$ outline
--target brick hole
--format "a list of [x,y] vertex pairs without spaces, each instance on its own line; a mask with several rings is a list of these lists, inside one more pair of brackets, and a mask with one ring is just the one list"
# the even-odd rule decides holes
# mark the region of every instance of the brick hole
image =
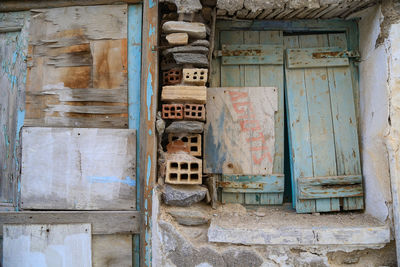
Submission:
[[177,180],[177,173],[170,173],[169,175],[169,179],[172,180]]
[[189,177],[187,173],[182,174],[180,176],[180,180],[188,180]]
[[197,71],[196,72],[195,70],[194,75],[197,75]]
[[169,106],[164,106],[164,109],[168,111],[169,110],[170,110]]
[[199,175],[197,174],[190,174],[190,179],[193,180],[198,180],[199,179]]
[[179,139],[177,136],[173,136],[172,139],[172,141],[175,141]]
[[192,112],[191,115],[194,116],[196,115],[196,112]]
[[200,76],[200,80],[203,80],[205,78],[202,76]]
[[204,75],[204,71],[202,71],[201,70],[200,75]]
[[170,168],[173,169],[178,169],[178,163],[176,162],[171,162],[170,164]]
[[181,168],[179,169],[184,170],[188,170],[188,164],[186,163],[181,163],[181,167],[180,165]]
[[186,78],[189,79],[189,76],[187,74]]
[[182,139],[181,140],[186,143],[187,141],[188,143],[188,138],[186,137],[182,137]]
[[200,113],[199,111],[198,116],[200,116],[201,118],[202,114],[201,111]]
[[190,170],[193,171],[197,171],[199,168],[199,164],[197,163],[191,163],[190,166]]
[[177,106],[176,109],[178,111],[179,111],[183,108],[181,106]]
[[192,152],[197,152],[198,150],[197,146],[191,146],[190,149]]
[[191,142],[196,143],[198,141],[197,137],[191,137]]
[[173,105],[171,108],[171,111],[175,111],[175,107]]
[[194,76],[193,79],[196,80],[197,78],[197,76]]
[[196,106],[192,106],[191,108],[192,110],[196,110]]

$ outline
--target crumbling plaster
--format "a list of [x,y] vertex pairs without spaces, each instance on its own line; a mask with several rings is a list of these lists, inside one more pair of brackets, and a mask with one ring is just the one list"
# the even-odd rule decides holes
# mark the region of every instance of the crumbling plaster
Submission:
[[389,107],[388,63],[389,55],[388,46],[387,42],[383,43],[376,47],[376,41],[380,34],[381,30],[380,25],[383,18],[380,6],[376,6],[368,9],[361,14],[361,19],[359,23],[361,61],[359,66],[360,76],[360,124],[361,146],[362,165],[365,189],[365,194],[366,212],[374,216],[383,222],[388,218],[391,199],[390,178],[388,154],[385,144],[388,129]]

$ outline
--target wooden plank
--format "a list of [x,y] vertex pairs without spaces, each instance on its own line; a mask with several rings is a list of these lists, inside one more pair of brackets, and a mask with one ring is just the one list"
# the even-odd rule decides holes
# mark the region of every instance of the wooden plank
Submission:
[[[129,129],[136,129],[138,135],[140,133],[140,110],[141,78],[141,65],[142,55],[141,51],[142,29],[142,14],[143,4],[128,5],[128,99]],[[140,266],[140,235],[133,235],[133,262],[134,266]],[[140,210],[140,190],[136,190],[136,210]],[[137,135],[136,140],[136,154],[140,156],[140,136]],[[140,157],[137,155],[136,162],[136,166],[140,166]],[[136,177],[140,177],[140,168],[136,168]],[[137,178],[137,188],[140,188],[140,180]]]
[[[284,166],[283,162],[284,158],[284,85],[283,68],[279,65],[260,65],[260,82],[259,86],[272,86],[277,88],[278,96],[278,109],[275,115],[275,152],[273,162],[273,173],[277,173],[280,174],[284,172]],[[283,32],[279,31],[260,31],[260,44],[277,45],[283,46]],[[261,194],[260,199],[260,204],[283,204],[283,193],[273,194],[269,193],[267,194]]]
[[23,139],[21,181],[21,207],[26,209],[81,210],[134,210],[136,206],[136,172],[135,168],[136,158],[136,134],[135,130],[68,128],[51,128],[27,127],[22,130]]
[[89,117],[80,118],[60,117],[53,117],[37,119],[25,119],[24,124],[26,126],[35,126],[58,127],[70,127],[72,124],[74,127],[81,128],[85,127],[90,128],[127,128],[128,124],[125,116],[120,117],[119,114],[115,114],[119,116],[112,116],[109,114],[104,115],[100,114],[93,114],[97,116],[93,120],[93,116]]
[[54,0],[50,2],[46,0],[38,0],[33,2],[27,1],[4,0],[0,6],[0,12],[6,12],[25,11],[33,9],[52,8],[56,8],[74,6],[84,6],[107,5],[112,5],[124,3],[134,4],[141,3],[141,0],[88,0],[84,1],[78,0]]
[[0,235],[3,235],[3,225],[8,224],[65,224],[88,223],[92,225],[92,233],[101,235],[116,234],[131,234],[140,232],[140,212],[136,211],[21,211],[17,212],[0,212]]
[[[310,129],[309,116],[309,112],[307,102],[305,78],[305,74],[303,69],[289,69],[285,65],[286,81],[286,92],[288,129],[290,142],[289,145],[289,150],[291,154],[291,163],[293,204],[297,211],[315,212],[315,202],[311,201],[304,201],[299,199],[297,195],[298,178],[303,177],[309,177],[313,176],[313,168],[310,132],[303,129]],[[289,36],[284,37],[285,47],[290,48],[300,48],[299,37],[297,36]]]
[[[152,266],[152,240],[153,208],[153,198],[158,202],[157,196],[155,194],[154,189],[157,179],[157,137],[155,125],[159,94],[158,87],[159,70],[158,57],[158,50],[154,51],[158,44],[158,30],[159,14],[158,1],[143,0],[143,18],[142,61],[141,93],[140,122],[140,163],[139,168],[141,185],[140,186],[141,198],[140,202],[142,215],[143,213],[140,241],[140,266]],[[158,203],[154,203],[154,207],[158,207]],[[157,214],[157,210],[155,209],[153,213]]]
[[[222,53],[222,65],[253,65],[260,64],[283,65],[283,51],[282,46],[276,45],[253,45],[258,43],[260,40],[247,39],[249,35],[257,33],[259,36],[259,32],[253,31],[247,32],[247,30],[244,34],[244,41],[249,45],[223,45],[221,53]],[[250,40],[253,40],[252,43],[249,43]]]
[[[314,48],[292,49],[287,49],[287,60],[288,68],[307,68],[324,67],[347,66],[349,65],[349,59],[345,55],[341,56],[343,54],[343,50],[339,48],[333,47],[320,47],[318,48]],[[331,55],[333,56],[337,55],[340,57],[323,57],[327,55]]]
[[[260,70],[259,66],[250,64],[244,66],[244,82],[246,87],[250,87],[259,86],[260,76]],[[248,49],[261,48],[259,44],[260,42],[260,33],[257,31],[246,31],[242,34],[244,34],[244,45],[238,45],[237,49],[244,49],[244,50]],[[244,204],[249,204],[256,204],[254,205],[260,204],[260,194],[256,194],[250,190],[245,194]],[[270,50],[266,47],[262,47],[262,54],[266,50]],[[235,49],[234,45],[230,45],[230,49]],[[257,60],[253,61],[247,61],[246,65],[250,62],[256,62]],[[223,181],[228,180],[223,175]],[[228,193],[230,191],[224,189],[223,191]],[[239,62],[244,62],[239,60],[238,64],[240,64]],[[284,58],[282,56],[281,60]],[[224,61],[224,58],[221,60]],[[224,64],[224,62],[221,63]],[[268,51],[271,52],[273,51]]]
[[93,235],[92,238],[93,263],[93,267],[118,267],[122,266],[125,267],[136,266],[132,264],[132,235],[112,234],[114,235]]
[[[355,110],[355,104],[352,87],[351,69],[347,67],[340,67],[338,68],[332,68],[328,69],[329,82],[332,113],[333,126],[335,134],[335,144],[337,167],[337,175],[354,175],[361,174],[360,157],[357,128],[357,120]],[[355,197],[353,198],[345,198],[343,201],[343,210],[364,209],[364,202],[362,197]],[[343,49],[347,49],[347,43],[345,34],[329,34],[328,36],[330,45],[339,47]]]
[[161,101],[183,103],[187,102],[203,104],[206,103],[207,97],[207,88],[204,86],[183,86],[180,85],[176,86],[163,86],[161,96]]
[[0,166],[0,202],[2,206],[7,205],[12,209],[14,207],[18,208],[17,202],[18,196],[18,191],[17,186],[19,178],[20,168],[20,130],[23,124],[25,113],[25,87],[26,71],[27,65],[25,59],[28,46],[28,26],[29,12],[18,12],[16,13],[0,13],[0,22],[0,33],[0,49],[0,62],[2,67],[0,69]]
[[[26,119],[33,123],[41,123],[34,126],[59,126],[76,127],[76,120],[81,118],[80,123],[84,123],[88,117],[92,120],[82,127],[108,127],[111,123],[104,123],[105,118],[118,114],[120,118],[124,118],[124,123],[118,123],[118,127],[127,128],[128,124],[127,75],[127,5],[114,5],[112,6],[68,7],[49,9],[37,10],[31,16],[28,57],[27,93],[26,104],[27,109]],[[105,116],[91,116],[94,114],[101,114]],[[67,119],[52,119],[62,117]],[[52,121],[51,125],[46,122]],[[60,120],[60,124],[55,123]]]
[[207,120],[204,133],[205,142],[204,161],[204,171],[208,173],[238,174],[255,175],[271,174],[274,155],[274,115],[277,109],[277,90],[273,87],[268,87],[234,88],[208,88],[207,107]]
[[3,239],[3,266],[7,267],[16,266],[77,266],[88,267],[92,266],[91,231],[91,224],[62,224],[56,225],[40,224],[38,225],[5,225]]
[[[336,166],[335,149],[334,136],[332,122],[332,115],[330,106],[329,89],[329,85],[327,79],[327,68],[307,68],[304,70],[305,78],[307,102],[309,113],[311,144],[313,164],[313,176],[336,176]],[[299,37],[301,47],[325,47],[328,45],[327,34],[311,35]],[[339,199],[318,199],[316,202],[316,210],[319,212],[340,210]]]
[[[233,193],[237,192],[248,193],[282,193],[284,190],[284,175],[267,175],[263,176],[259,175],[258,176],[242,175],[222,175],[222,182],[219,183],[219,186],[222,187],[224,192],[228,192]],[[258,195],[258,199],[260,196],[260,194],[249,194],[252,195]]]
[[[318,210],[318,200],[323,199],[335,198],[352,197],[363,197],[363,188],[361,184],[345,185],[305,185],[299,184],[298,191],[299,189],[299,199],[315,199],[317,202],[317,211],[332,211],[328,210],[324,207],[320,210]],[[322,204],[325,205],[325,203]]]

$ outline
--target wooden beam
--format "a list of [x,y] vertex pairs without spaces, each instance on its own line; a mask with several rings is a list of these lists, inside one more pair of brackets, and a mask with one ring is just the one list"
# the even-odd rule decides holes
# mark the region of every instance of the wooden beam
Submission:
[[12,212],[6,211],[8,212],[0,212],[0,235],[2,235],[3,227],[4,224],[60,224],[83,223],[92,223],[92,234],[132,234],[140,232],[140,214],[136,211],[58,211],[30,211]]
[[158,43],[158,0],[145,0],[143,4],[142,61],[141,96],[140,125],[140,167],[140,187],[141,197],[140,202],[143,219],[143,225],[141,230],[140,245],[141,247],[140,266],[152,266],[152,213],[152,209],[153,205],[152,200],[156,178],[157,156],[157,137],[155,128],[155,124],[158,101],[158,53],[156,48]]
[[53,8],[75,6],[85,6],[102,5],[121,4],[125,3],[132,4],[141,3],[141,0],[84,0],[86,1],[78,0],[41,0],[37,1],[25,0],[4,0],[0,5],[0,12],[27,11],[25,10],[48,8]]

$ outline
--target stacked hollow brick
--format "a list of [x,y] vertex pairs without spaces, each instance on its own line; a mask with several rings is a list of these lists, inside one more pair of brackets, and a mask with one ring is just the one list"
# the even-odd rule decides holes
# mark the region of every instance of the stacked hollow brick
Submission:
[[[167,140],[168,140],[166,161],[166,173],[165,182],[171,184],[202,184],[202,132],[191,132],[190,127],[184,128],[186,122],[196,121],[203,124],[206,118],[206,85],[208,77],[208,63],[209,43],[206,39],[207,35],[206,31],[206,27],[203,23],[182,21],[164,21],[162,28],[163,34],[162,42],[164,48],[161,59],[162,81],[161,102],[162,100],[161,111],[162,117],[168,124],[179,120],[183,126],[182,132],[178,132],[168,133]],[[185,19],[181,15],[180,19]]]

